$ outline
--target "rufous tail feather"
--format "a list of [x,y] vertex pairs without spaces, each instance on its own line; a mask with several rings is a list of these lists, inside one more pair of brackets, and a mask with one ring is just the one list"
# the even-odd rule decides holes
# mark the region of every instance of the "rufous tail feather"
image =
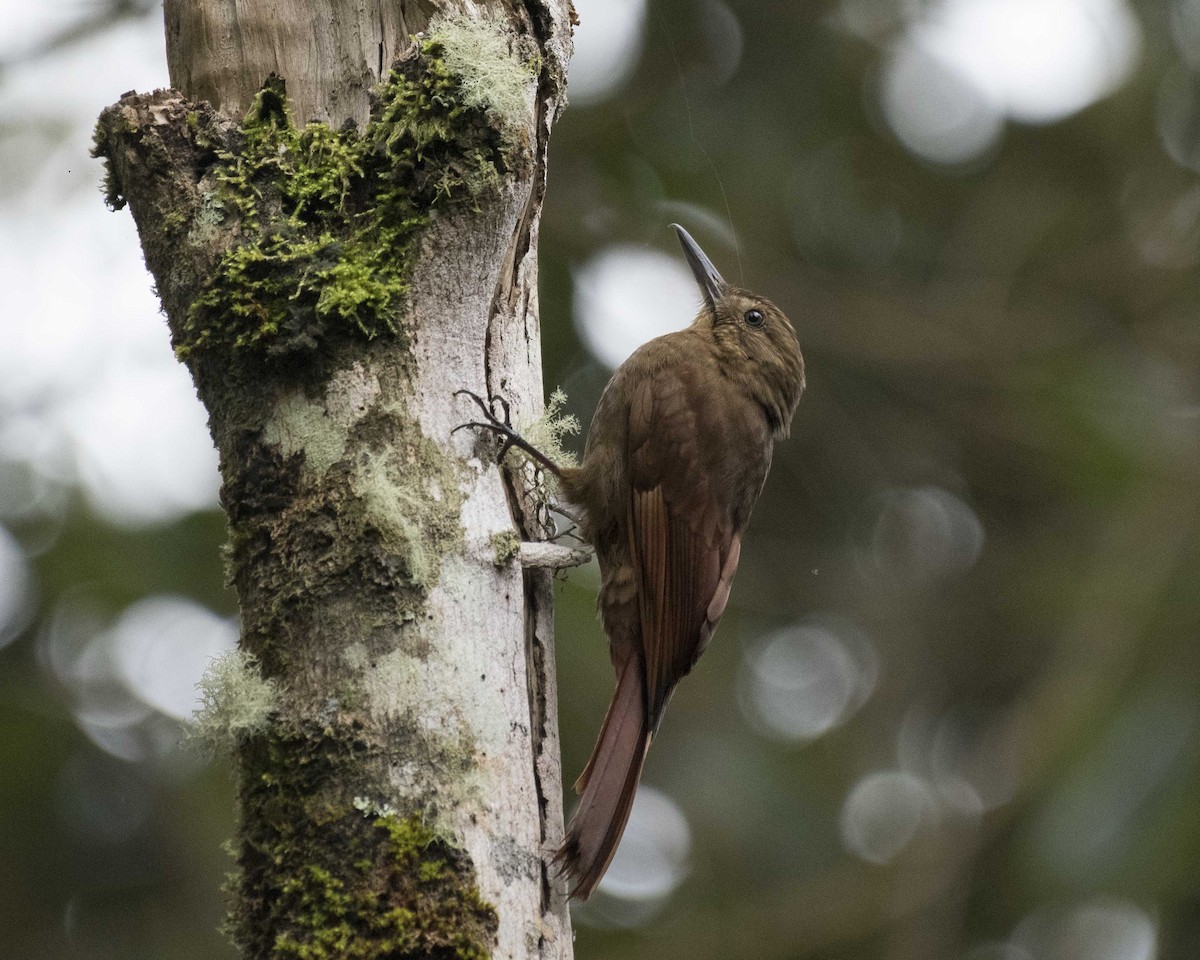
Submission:
[[604,874],[615,852],[625,828],[640,778],[651,734],[645,717],[645,697],[641,666],[635,657],[631,657],[623,670],[591,758],[576,786],[583,791],[579,805],[567,829],[563,843],[553,860],[572,883],[571,896],[582,901],[589,897]]

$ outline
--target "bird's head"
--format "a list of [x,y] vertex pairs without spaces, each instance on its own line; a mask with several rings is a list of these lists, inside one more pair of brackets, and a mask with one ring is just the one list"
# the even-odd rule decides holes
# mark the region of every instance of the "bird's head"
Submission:
[[763,407],[776,432],[785,436],[790,425],[791,416],[805,387],[804,361],[792,323],[779,307],[766,298],[727,283],[690,234],[679,224],[671,224],[677,233],[686,258],[704,297],[704,304],[693,325],[712,338],[724,373],[744,387]]

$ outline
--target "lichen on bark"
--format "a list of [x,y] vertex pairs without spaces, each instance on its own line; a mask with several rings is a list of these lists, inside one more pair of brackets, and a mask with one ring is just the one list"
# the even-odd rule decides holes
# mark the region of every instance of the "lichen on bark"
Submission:
[[[268,79],[241,116],[230,117],[174,91],[127,95],[101,115],[95,151],[106,160],[109,204],[130,206],[168,319],[174,347],[193,375],[221,457],[222,501],[230,520],[229,575],[240,600],[245,670],[214,686],[214,722],[235,748],[242,815],[230,924],[247,957],[484,957],[541,929],[528,915],[553,918],[545,886],[532,904],[513,881],[495,882],[489,828],[538,859],[523,832],[498,816],[484,786],[522,782],[496,759],[527,729],[528,716],[503,699],[527,679],[518,652],[514,677],[496,684],[490,653],[479,671],[470,657],[495,639],[457,631],[454,645],[439,634],[460,597],[480,598],[486,578],[503,575],[465,545],[464,516],[480,518],[479,498],[491,471],[449,450],[449,424],[428,418],[430,374],[423,350],[439,335],[455,336],[489,362],[510,290],[528,282],[541,192],[547,108],[557,96],[534,42],[500,19],[433,23],[383,78],[362,127],[296,122],[281,78]],[[468,252],[439,284],[438,263],[451,243]],[[388,801],[368,816],[354,804],[358,796]],[[228,700],[238,684],[273,696]],[[448,407],[456,383],[436,381]],[[497,649],[498,674],[514,658]],[[536,334],[536,315],[519,324]]]
[[298,391],[286,393],[268,412],[262,432],[243,432],[237,436],[226,479],[231,534],[230,561],[244,609],[243,635],[270,675],[290,672],[311,661],[326,638],[294,627],[314,609],[338,604],[352,596],[357,611],[356,626],[367,643],[418,616],[428,590],[438,581],[442,557],[461,546],[462,465],[423,433],[404,408],[386,399],[404,391],[403,371],[377,360],[373,365],[385,381],[368,411],[348,422],[330,414],[338,376],[314,399]]

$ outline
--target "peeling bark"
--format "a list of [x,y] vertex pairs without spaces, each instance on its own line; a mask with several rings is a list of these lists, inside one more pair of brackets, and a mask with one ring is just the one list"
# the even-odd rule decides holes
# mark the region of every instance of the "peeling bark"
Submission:
[[[451,429],[470,415],[454,388],[503,393],[524,418],[542,407],[536,253],[550,125],[561,104],[570,32],[566,1],[386,4],[167,0],[165,11],[172,90],[127,95],[100,117],[96,152],[109,163],[109,203],[130,206],[179,353],[191,370],[221,458],[222,501],[230,520],[230,576],[241,603],[245,660],[281,692],[264,731],[234,732],[242,811],[232,927],[246,957],[571,957],[571,937],[562,884],[548,873],[546,856],[563,832],[549,567],[566,561],[552,550],[496,550],[497,535],[541,536],[524,477],[498,471],[487,442]],[[485,62],[461,66],[463,48]]]

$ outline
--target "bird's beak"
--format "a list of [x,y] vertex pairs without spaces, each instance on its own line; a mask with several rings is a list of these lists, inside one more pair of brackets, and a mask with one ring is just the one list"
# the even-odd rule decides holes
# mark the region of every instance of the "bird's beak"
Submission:
[[704,293],[708,305],[714,308],[716,302],[725,292],[727,285],[713,264],[689,233],[680,224],[670,224],[677,233],[686,258],[696,280]]

